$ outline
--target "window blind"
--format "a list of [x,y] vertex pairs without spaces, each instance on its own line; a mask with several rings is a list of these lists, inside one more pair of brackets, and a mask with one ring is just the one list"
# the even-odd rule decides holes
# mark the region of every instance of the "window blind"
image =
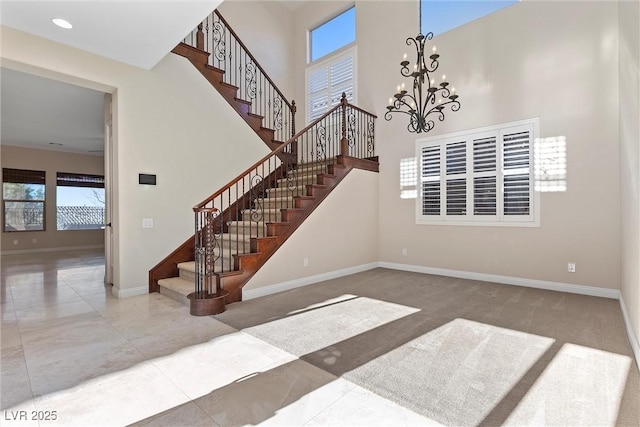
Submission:
[[3,168],[2,178],[3,176],[3,182],[10,183],[37,184],[45,184],[45,171],[27,170],[19,169]]
[[307,74],[307,88],[308,122],[312,122],[320,117],[340,102],[342,93],[346,94],[347,99],[350,103],[354,103],[354,72],[355,50],[351,49],[344,53],[333,57],[323,62],[308,69]]
[[534,131],[538,126],[537,118],[522,121],[425,139],[417,142],[417,155],[419,159],[420,187],[418,192],[417,211],[418,222],[427,223],[438,221],[460,224],[475,224],[520,223],[529,222],[535,225],[539,224],[534,207],[536,198],[533,187],[534,153]]
[[104,188],[104,176],[99,175],[79,174],[75,173],[71,173],[57,172],[57,186],[83,187],[100,188]]

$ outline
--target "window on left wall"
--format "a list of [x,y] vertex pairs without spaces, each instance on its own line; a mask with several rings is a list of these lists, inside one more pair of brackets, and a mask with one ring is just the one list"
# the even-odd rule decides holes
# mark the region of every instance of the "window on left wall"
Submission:
[[2,172],[3,182],[3,232],[36,231],[45,231],[45,171],[3,168]]

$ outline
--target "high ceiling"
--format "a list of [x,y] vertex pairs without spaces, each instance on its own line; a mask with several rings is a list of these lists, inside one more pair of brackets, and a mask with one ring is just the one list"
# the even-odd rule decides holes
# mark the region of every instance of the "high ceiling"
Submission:
[[[60,1],[0,0],[0,24],[141,68],[150,69],[158,62],[207,15],[220,4],[223,0],[138,0],[134,1],[94,0]],[[11,70],[2,69],[0,77],[1,119],[1,132],[2,144],[102,155],[104,133],[103,126],[103,93]],[[65,30],[54,25],[50,20],[58,17],[73,23],[73,29]]]

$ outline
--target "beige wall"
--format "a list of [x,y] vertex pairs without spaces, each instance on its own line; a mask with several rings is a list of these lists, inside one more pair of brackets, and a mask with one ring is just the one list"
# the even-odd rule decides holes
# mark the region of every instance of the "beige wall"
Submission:
[[[377,205],[378,177],[377,173],[353,169],[321,204],[246,285],[242,290],[251,291],[264,287],[349,268],[366,265],[377,261],[377,216],[375,212]],[[304,266],[304,258],[308,258],[308,267]]]
[[[38,74],[114,94],[115,119],[114,124],[114,243],[115,247],[114,278],[114,292],[121,296],[144,292],[147,286],[148,270],[193,233],[193,206],[268,152],[265,145],[226,102],[185,59],[169,54],[155,67],[148,72],[2,26],[0,51],[2,66]],[[138,185],[138,173],[157,174],[157,186]],[[142,218],[154,218],[154,229],[142,229]]]
[[[431,226],[415,225],[415,200],[400,199],[399,176],[399,159],[414,156],[416,136],[407,132],[405,116],[396,116],[389,123],[383,118],[388,99],[401,81],[399,66],[403,53],[413,54],[403,41],[417,32],[417,1],[356,1],[358,61],[358,104],[378,115],[376,149],[381,161],[379,196],[379,261],[616,289],[620,286],[620,223],[617,48],[617,4],[605,2],[521,2],[492,15],[436,37],[434,41],[441,55],[439,73],[445,73],[457,88],[462,106],[461,112],[449,113],[429,136],[539,116],[541,137],[565,136],[567,140],[568,171],[566,192],[541,194],[541,228]],[[321,19],[333,15],[348,2],[312,2],[296,11],[297,69],[297,91],[304,94],[304,33]],[[568,261],[577,263],[577,273],[567,273]]]
[[623,1],[619,5],[619,22],[620,36],[619,41],[620,123],[620,154],[622,233],[622,274],[621,293],[634,330],[637,342],[640,342],[640,3]]
[[[57,152],[45,150],[32,149],[2,145],[0,149],[2,167],[45,171],[46,183],[45,191],[46,231],[16,232],[2,232],[1,247],[2,252],[64,248],[90,246],[94,247],[104,245],[104,232],[100,230],[78,230],[56,231],[56,172],[62,172],[104,175],[104,158],[100,156]],[[13,242],[17,240],[17,245]]]
[[280,2],[264,1],[226,0],[217,8],[222,15],[264,69],[286,98],[290,101],[294,99],[292,70],[294,37],[293,36],[293,12]]

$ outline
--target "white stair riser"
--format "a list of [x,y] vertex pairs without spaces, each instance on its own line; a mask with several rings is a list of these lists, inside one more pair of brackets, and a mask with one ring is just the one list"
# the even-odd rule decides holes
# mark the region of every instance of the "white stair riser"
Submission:
[[242,235],[238,236],[225,233],[226,238],[221,239],[218,241],[219,247],[224,250],[225,254],[229,253],[246,253],[250,251],[250,240],[243,240]]
[[195,273],[191,271],[182,269],[179,269],[179,277],[183,279],[191,281],[195,283]]
[[313,184],[317,183],[317,174],[306,175],[297,177],[291,180],[283,179],[277,180],[277,188],[286,188],[291,185],[295,185],[302,186],[309,184]]
[[268,198],[277,197],[275,198],[282,197],[289,197],[301,195],[306,195],[306,185],[299,186],[290,188],[285,186],[286,187],[281,187],[269,189],[266,192],[266,197]]
[[159,292],[160,294],[177,301],[183,304],[184,305],[189,306],[190,302],[186,295],[183,295],[171,289],[166,288],[160,284],[159,288]]
[[255,204],[261,204],[264,210],[269,210],[291,208],[295,207],[295,204],[293,198],[268,198],[261,201],[255,201]]
[[[217,272],[224,270],[225,271],[232,270],[234,266],[234,262],[232,257],[225,257],[217,260],[214,264],[214,271]],[[191,282],[195,283],[195,272],[190,270],[183,269],[179,269],[179,277],[185,280],[191,281]]]
[[[266,209],[261,215],[263,222],[281,222],[281,214],[280,210],[272,210]],[[243,212],[242,220],[247,221],[251,221],[254,217],[250,211]]]
[[228,226],[229,234],[239,233],[241,235],[255,237],[262,237],[266,236],[266,231],[265,227],[261,226],[256,226],[255,222],[252,226],[246,225],[242,225],[233,223]]

